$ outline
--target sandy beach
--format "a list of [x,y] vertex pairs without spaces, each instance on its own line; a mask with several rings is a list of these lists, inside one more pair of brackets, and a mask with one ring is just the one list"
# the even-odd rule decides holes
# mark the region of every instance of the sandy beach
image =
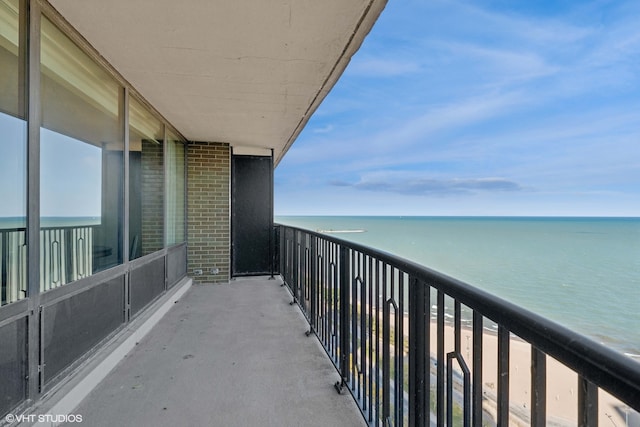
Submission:
[[[547,395],[546,403],[547,425],[561,427],[577,425],[578,400],[578,375],[566,366],[547,355],[546,361]],[[531,345],[513,334],[510,339],[509,378],[510,424],[516,426],[530,426],[531,386]],[[483,390],[485,397],[483,407],[486,414],[495,421],[496,407],[498,360],[498,332],[485,328],[483,332]],[[599,390],[598,411],[599,415],[598,426],[611,426],[640,427],[640,414],[603,390]],[[473,334],[470,328],[463,325],[460,336],[462,356],[469,370],[473,373]],[[454,351],[454,329],[451,319],[447,318],[445,322],[445,359],[447,353]],[[433,311],[430,326],[430,346],[431,358],[435,359],[437,355],[437,324]],[[409,324],[408,315],[405,314],[403,327],[404,339],[404,355],[408,356],[408,344]],[[390,325],[392,337],[395,329],[393,316],[391,316]],[[381,328],[383,314],[380,310],[378,324]],[[461,369],[455,364],[454,369],[461,373]],[[436,373],[432,364],[432,374]]]
[[[577,374],[554,359],[547,356],[547,425],[572,426],[577,425],[577,391],[578,379]],[[510,342],[510,355],[509,378],[511,413],[518,407],[524,410],[516,412],[528,415],[530,405],[531,345],[513,336]],[[486,330],[483,336],[483,383],[485,392],[490,396],[497,391],[497,334]],[[602,390],[599,393],[599,426],[625,426],[625,405]],[[472,331],[464,328],[461,333],[461,351],[467,365],[471,369],[473,353]],[[454,350],[454,328],[448,323],[445,327],[445,353]],[[437,324],[431,321],[431,348],[432,356],[436,356],[436,340]],[[512,415],[511,424],[516,425],[529,425],[528,420]],[[495,413],[495,402],[490,398],[485,401],[485,410],[490,413]],[[635,417],[629,414],[629,426],[636,425],[630,421],[637,421]],[[407,323],[404,330],[408,330]]]

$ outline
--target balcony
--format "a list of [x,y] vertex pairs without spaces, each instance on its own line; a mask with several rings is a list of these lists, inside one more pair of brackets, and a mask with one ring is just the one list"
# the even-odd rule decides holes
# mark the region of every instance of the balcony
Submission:
[[351,392],[369,425],[428,425],[501,426],[510,425],[557,426],[640,425],[640,363],[537,315],[459,281],[392,255],[325,235],[282,225],[279,229],[280,271],[292,293],[341,375],[341,380],[335,385],[338,390]]
[[[84,425],[99,426],[185,426],[318,425],[365,425],[354,401],[346,395],[338,395],[331,385],[339,376],[317,341],[305,335],[308,325],[297,307],[290,305],[290,295],[280,281],[259,277],[233,280],[226,284],[193,286],[175,303],[171,309],[147,335],[71,414],[82,415]],[[51,408],[45,411],[58,414],[59,409]]]
[[[172,292],[185,294],[163,299],[167,313],[143,340],[136,338],[124,360],[79,404],[52,404],[39,407],[38,413],[81,415],[89,425],[373,425],[555,426],[640,425],[640,364],[543,318],[458,281],[389,254],[321,234],[291,227],[278,226],[274,266],[284,280],[265,277],[238,278],[222,285],[176,286]],[[153,306],[135,321],[162,314]]]

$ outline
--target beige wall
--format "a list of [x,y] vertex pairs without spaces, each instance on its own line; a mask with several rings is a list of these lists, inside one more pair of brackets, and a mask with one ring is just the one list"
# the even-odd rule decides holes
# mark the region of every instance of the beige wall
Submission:
[[[198,282],[203,283],[226,282],[230,278],[230,162],[231,152],[229,144],[201,142],[196,142],[188,144],[188,269],[188,275]],[[194,275],[195,269],[203,269],[203,275]],[[212,268],[220,269],[217,274],[210,273]]]

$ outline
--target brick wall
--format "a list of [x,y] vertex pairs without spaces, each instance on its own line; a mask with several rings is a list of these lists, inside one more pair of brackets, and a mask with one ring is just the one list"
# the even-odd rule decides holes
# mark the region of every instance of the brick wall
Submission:
[[142,188],[141,193],[142,215],[142,255],[149,254],[164,248],[164,177],[163,154],[163,146],[155,141],[144,140],[142,143],[142,155],[141,159],[142,173]]
[[[194,278],[195,282],[206,283],[229,281],[230,275],[230,148],[227,144],[215,143],[196,142],[188,144],[188,256],[188,275]],[[197,269],[203,269],[203,275],[197,275],[193,273]],[[209,271],[213,268],[219,269],[218,274],[213,274]]]

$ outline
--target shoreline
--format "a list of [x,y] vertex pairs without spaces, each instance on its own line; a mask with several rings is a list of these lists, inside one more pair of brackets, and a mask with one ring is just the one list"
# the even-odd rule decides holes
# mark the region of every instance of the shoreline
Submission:
[[[610,341],[604,340],[602,336],[598,337],[587,335],[579,332],[573,331],[589,339],[594,342],[606,347],[635,361],[640,363],[640,347],[634,346],[611,339]],[[497,335],[497,326],[494,322],[490,321],[493,327],[488,327],[483,324],[483,331],[486,333]],[[468,319],[461,319],[461,326],[463,330],[471,331],[472,325],[472,320]],[[454,316],[448,312],[445,312],[445,325],[451,326],[453,323]],[[437,317],[437,313],[433,307],[431,307],[430,318],[430,322],[436,322]],[[516,335],[512,335],[512,339],[516,339],[526,343],[527,342]],[[405,312],[403,316],[408,317],[408,312]]]
[[[640,355],[640,334],[633,321],[637,316],[633,299],[624,298],[600,300],[600,290],[612,290],[617,295],[630,295],[640,284],[638,277],[631,275],[635,260],[627,254],[636,253],[637,242],[634,238],[640,230],[640,217],[544,216],[499,217],[497,222],[486,221],[493,217],[459,216],[361,216],[349,215],[279,216],[279,222],[311,230],[342,230],[367,229],[367,233],[335,235],[403,258],[453,277],[563,325],[627,356]],[[593,311],[595,316],[584,315]]]
[[[577,421],[578,397],[577,399],[578,374],[558,361],[547,355],[546,359],[547,383],[547,422],[557,425],[575,425]],[[531,344],[512,334],[509,341],[509,394],[511,421],[514,425],[528,425],[526,421],[514,416],[514,409],[520,408],[523,412],[528,414],[531,400],[531,376],[530,372],[531,360]],[[497,391],[498,367],[497,368],[498,353],[497,349],[498,339],[497,332],[483,327],[483,341],[482,352],[483,356],[482,373],[484,394]],[[599,390],[599,425],[625,425],[625,411],[626,405],[605,391]],[[461,329],[461,353],[472,373],[473,348],[472,330],[464,325]],[[445,354],[454,350],[454,326],[445,321]],[[431,341],[430,352],[433,358],[437,353],[436,342],[433,338],[437,336],[437,322],[430,320]],[[495,410],[495,402],[485,398],[485,410]],[[405,322],[409,322],[405,315]]]
[[[547,425],[561,427],[576,425],[578,416],[578,374],[549,355],[546,355],[546,411]],[[530,425],[531,383],[531,344],[510,332],[509,345],[509,386],[510,422],[516,426],[526,426]],[[483,325],[482,359],[483,403],[484,412],[496,418],[496,402],[495,397],[498,381],[498,331]],[[601,426],[611,425],[640,427],[640,413],[636,412],[605,391],[599,389],[598,408],[598,421]],[[461,355],[471,374],[473,373],[473,332],[470,326],[465,326],[462,321],[461,332]],[[434,361],[437,356],[437,322],[431,311],[430,318],[430,367],[433,375]],[[445,354],[454,351],[454,326],[451,318],[445,315]],[[403,314],[403,346],[404,358],[408,353],[408,344],[409,324],[408,313]],[[394,315],[390,319],[391,334],[395,334]],[[383,312],[373,309],[374,319],[376,310],[381,323]],[[461,369],[454,364],[454,370],[461,374]],[[366,313],[370,312],[367,304]]]

